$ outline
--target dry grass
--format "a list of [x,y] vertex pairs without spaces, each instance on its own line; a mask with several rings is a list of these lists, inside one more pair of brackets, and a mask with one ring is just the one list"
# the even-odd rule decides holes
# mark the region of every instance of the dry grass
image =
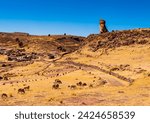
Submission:
[[[27,64],[23,63],[18,63],[10,62],[15,65],[12,67],[1,68],[0,76],[8,75],[8,80],[0,80],[0,94],[6,93],[9,96],[5,99],[0,98],[0,105],[117,105],[133,106],[140,105],[150,105],[150,75],[149,77],[150,69],[150,44],[134,44],[129,46],[123,46],[113,49],[108,49],[108,54],[101,54],[103,49],[99,49],[95,52],[91,51],[89,46],[87,44],[81,49],[71,54],[66,55],[61,59],[55,62],[50,62],[47,58],[38,60]],[[113,70],[113,72],[125,77],[128,78],[134,79],[134,82],[130,83],[110,74],[106,72],[101,71],[93,67],[94,66],[103,69],[107,71]],[[59,89],[52,89],[55,79],[60,79],[63,83],[59,85]],[[25,94],[18,94],[18,88],[23,88],[26,86],[30,86],[30,90],[26,91]],[[7,63],[7,57],[2,55],[0,57],[0,61]],[[80,82],[86,83],[86,86],[79,86],[76,84]],[[68,63],[68,60],[74,63],[78,63],[82,64],[80,67],[80,65]],[[92,65],[89,67],[85,67],[84,65]],[[120,66],[128,66],[126,67],[120,68]],[[75,88],[71,88],[70,86],[75,86]],[[34,39],[38,37],[33,37]]]

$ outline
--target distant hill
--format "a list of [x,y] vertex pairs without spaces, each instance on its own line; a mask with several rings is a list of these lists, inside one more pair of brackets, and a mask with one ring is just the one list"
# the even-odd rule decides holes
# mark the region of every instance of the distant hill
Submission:
[[57,56],[61,55],[65,53],[69,53],[74,51],[76,50],[84,44],[84,42],[85,38],[83,37],[67,35],[56,35],[40,36],[30,35],[27,33],[22,33],[18,32],[12,33],[2,33],[1,31],[0,36],[0,49],[12,49],[10,50],[24,49],[25,52],[30,53],[34,52],[38,54],[44,55],[48,54],[52,54]]

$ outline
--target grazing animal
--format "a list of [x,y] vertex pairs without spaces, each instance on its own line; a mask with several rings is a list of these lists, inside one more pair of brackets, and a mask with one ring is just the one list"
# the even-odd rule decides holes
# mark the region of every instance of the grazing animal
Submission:
[[25,94],[25,89],[20,88],[19,90],[18,88],[18,93],[21,94]]
[[93,88],[93,85],[91,84],[88,86],[91,88]]
[[102,80],[101,83],[101,85],[104,85],[108,83],[106,80]]
[[87,86],[87,84],[85,83],[83,83],[82,86]]
[[60,104],[63,104],[63,101],[60,101]]
[[3,93],[1,96],[2,99],[5,99],[9,96],[5,93]]
[[70,89],[76,89],[77,88],[76,85],[72,85],[71,84]]
[[82,82],[80,82],[76,84],[79,86],[82,86]]
[[4,80],[8,80],[8,77],[4,77]]
[[0,76],[0,80],[2,80],[4,78]]
[[59,84],[54,84],[52,87],[52,89],[59,89]]
[[88,85],[85,83],[80,82],[76,84],[78,85],[76,86],[83,86],[83,87]]
[[24,89],[25,91],[29,91],[30,90],[30,86],[28,86],[24,87]]
[[58,79],[56,79],[54,83],[55,84],[62,84],[62,81]]

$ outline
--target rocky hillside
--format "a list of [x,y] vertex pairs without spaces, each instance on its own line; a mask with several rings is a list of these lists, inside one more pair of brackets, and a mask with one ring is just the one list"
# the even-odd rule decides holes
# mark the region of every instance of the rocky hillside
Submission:
[[91,50],[92,51],[97,51],[97,50],[102,48],[106,48],[106,49],[119,47],[123,46],[127,46],[135,44],[144,44],[148,43],[149,45],[150,41],[150,29],[137,29],[135,30],[130,30],[120,31],[116,31],[104,33],[100,35],[91,35],[87,37],[89,47]]
[[0,91],[1,96],[0,101],[0,105],[72,105],[110,105],[126,105],[124,106],[133,105],[150,105],[150,33],[150,29],[134,29],[136,30],[131,30],[107,32],[102,34],[94,34],[87,37],[88,38],[73,36],[32,36],[25,33],[21,34],[16,33],[12,34],[2,33],[0,35]]
[[[83,45],[85,38],[83,37],[72,36],[62,35],[58,35],[38,36],[30,35],[27,33],[0,33],[0,54],[3,55],[7,55],[9,60],[17,59],[17,57],[19,57],[18,59],[24,58],[22,59],[24,60],[17,60],[20,61],[27,60],[27,61],[33,58],[33,59],[42,58],[47,58],[54,59],[61,56],[61,55],[69,53],[76,51],[79,47]],[[29,57],[29,59],[27,58],[26,60],[26,57]]]
[[[109,71],[102,70],[109,74],[122,73],[121,71],[126,71],[127,76],[131,79],[133,75],[133,78],[137,78],[132,74],[136,71],[147,71],[148,74],[150,71],[150,57],[149,59],[150,52],[149,54],[150,48],[150,29],[135,29],[137,30],[133,30],[117,31],[109,32],[98,35],[92,35],[88,36],[86,40],[86,44],[80,49],[72,54],[70,58],[70,55],[68,59],[67,57],[66,60],[77,61],[81,63],[85,63],[91,65],[99,66],[99,67],[107,70]],[[110,73],[113,71],[115,71],[115,73]]]

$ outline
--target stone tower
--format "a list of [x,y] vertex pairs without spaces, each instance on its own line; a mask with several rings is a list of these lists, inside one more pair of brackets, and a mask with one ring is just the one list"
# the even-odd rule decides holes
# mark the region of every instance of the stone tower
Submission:
[[104,20],[100,20],[100,33],[103,33],[108,32],[108,31],[106,27],[106,21]]

